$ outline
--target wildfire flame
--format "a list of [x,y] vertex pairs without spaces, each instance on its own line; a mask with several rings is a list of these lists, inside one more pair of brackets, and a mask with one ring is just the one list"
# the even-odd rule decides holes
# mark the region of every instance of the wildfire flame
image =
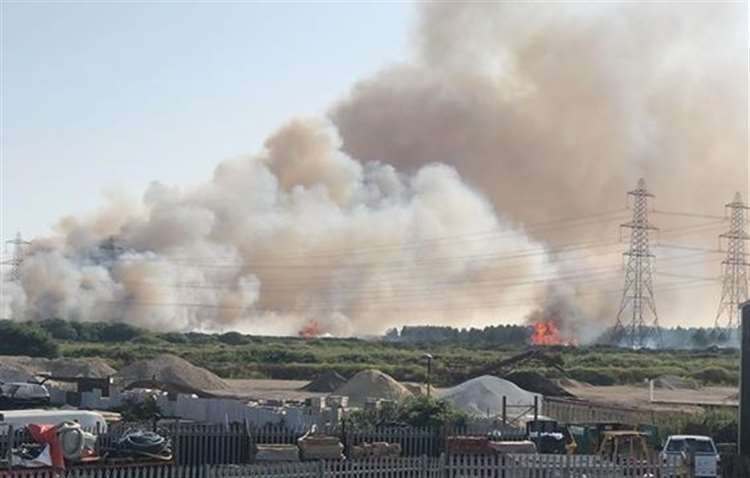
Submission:
[[303,338],[308,339],[316,337],[322,335],[322,329],[320,325],[316,320],[312,320],[304,326],[298,331],[298,335]]
[[575,341],[570,339],[565,338],[561,335],[560,330],[556,323],[548,320],[549,321],[542,321],[532,324],[533,332],[531,338],[532,345],[575,345]]

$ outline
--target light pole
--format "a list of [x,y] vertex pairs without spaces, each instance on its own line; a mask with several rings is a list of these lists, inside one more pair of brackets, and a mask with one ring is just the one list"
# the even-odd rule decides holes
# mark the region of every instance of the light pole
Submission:
[[431,365],[433,358],[432,354],[426,353],[422,355],[422,359],[426,359],[427,367],[426,381],[427,389],[427,398],[429,399],[431,396]]

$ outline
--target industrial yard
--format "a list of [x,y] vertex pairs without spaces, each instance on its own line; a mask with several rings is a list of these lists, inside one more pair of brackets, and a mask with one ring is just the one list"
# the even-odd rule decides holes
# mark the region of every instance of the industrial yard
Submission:
[[0,478],[750,478],[750,163],[748,159],[748,1],[303,1],[0,1],[0,278]]

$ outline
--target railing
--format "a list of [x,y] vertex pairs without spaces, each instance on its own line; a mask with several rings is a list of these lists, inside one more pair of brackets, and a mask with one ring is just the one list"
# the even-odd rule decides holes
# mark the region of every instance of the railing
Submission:
[[567,423],[598,422],[618,422],[632,425],[647,424],[652,424],[657,420],[653,412],[631,408],[600,405],[574,399],[569,399],[545,397],[541,413]]
[[[127,465],[75,468],[60,474],[59,478],[549,478],[566,477],[611,478],[653,476],[676,476],[684,473],[677,463],[648,462],[614,463],[595,456],[533,455],[498,455],[490,456],[476,455],[428,457],[385,458],[351,461],[327,461],[241,465],[165,466],[149,466]],[[0,472],[0,478],[55,478],[50,470],[38,471],[16,470]]]

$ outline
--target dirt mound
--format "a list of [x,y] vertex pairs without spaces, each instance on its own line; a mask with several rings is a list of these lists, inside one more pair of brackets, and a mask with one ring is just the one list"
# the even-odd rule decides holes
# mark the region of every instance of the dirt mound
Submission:
[[696,390],[700,388],[700,385],[696,382],[692,380],[673,375],[665,375],[654,379],[654,386],[659,389],[674,390],[687,389]]
[[356,374],[354,377],[335,391],[335,395],[348,396],[350,401],[361,404],[368,399],[380,399],[395,400],[399,401],[411,397],[412,393],[404,386],[388,375],[378,370],[366,370]]
[[338,373],[329,371],[322,374],[302,388],[304,391],[320,393],[331,393],[346,383],[346,379],[339,374]]
[[113,376],[118,372],[110,366],[102,358],[88,358],[86,359],[60,359],[50,360],[48,363],[49,372],[56,376],[73,377],[102,378]]
[[153,379],[166,385],[173,385],[184,390],[207,391],[216,391],[229,390],[230,386],[221,378],[205,369],[197,367],[174,355],[164,354],[153,359],[134,362],[122,369],[115,377],[116,382],[123,386],[127,386],[132,383],[149,381]]
[[564,388],[590,388],[594,386],[588,383],[568,378],[562,378],[557,380],[558,385]]
[[[115,374],[116,370],[109,366],[104,360],[98,358],[76,359],[64,358],[49,360],[51,359],[21,356],[0,356],[0,365],[9,376],[13,370],[29,375],[32,380],[35,374],[44,373],[49,373],[54,376],[69,377],[106,378]],[[0,380],[3,380],[2,375],[0,375]]]
[[24,367],[12,364],[0,363],[0,382],[25,382],[34,381],[34,373]]
[[440,395],[441,398],[452,403],[458,408],[468,414],[486,416],[486,415],[495,416],[502,414],[502,400],[505,395],[507,406],[532,406],[534,402],[534,397],[539,395],[520,388],[512,382],[489,375],[480,376],[443,391]]
[[[427,387],[425,384],[411,383],[402,383],[414,396],[427,396]],[[435,388],[434,385],[431,387],[434,392]]]
[[528,371],[519,371],[508,374],[504,378],[512,382],[521,388],[528,391],[552,397],[571,397],[575,396],[551,380],[536,372]]

